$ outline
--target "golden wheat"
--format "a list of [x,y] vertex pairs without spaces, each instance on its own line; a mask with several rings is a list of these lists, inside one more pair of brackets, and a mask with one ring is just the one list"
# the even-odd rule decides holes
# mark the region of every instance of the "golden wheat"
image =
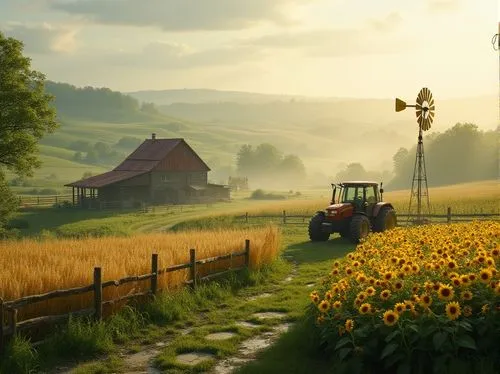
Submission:
[[[201,259],[245,250],[245,239],[250,239],[250,267],[255,268],[276,258],[279,248],[279,234],[277,228],[269,227],[264,229],[242,230],[221,230],[206,232],[163,233],[137,235],[131,238],[108,237],[104,238],[49,240],[38,241],[34,240],[8,241],[0,242],[0,296],[5,300],[10,300],[25,296],[38,294],[53,290],[90,285],[93,281],[93,267],[101,267],[103,280],[113,280],[132,275],[146,274],[151,272],[151,255],[157,252],[160,268],[189,262],[189,249],[195,248],[197,259]],[[82,295],[43,302],[20,311],[24,318],[35,315],[61,313],[89,307],[92,302],[92,292]],[[151,287],[148,280],[118,287],[109,287],[104,290],[104,301],[126,294],[144,291]],[[188,270],[159,275],[158,288],[171,289],[179,286],[187,279]],[[199,267],[201,275],[227,266],[231,260],[224,263],[207,264]],[[244,257],[237,257],[232,262],[233,267],[243,265]]]

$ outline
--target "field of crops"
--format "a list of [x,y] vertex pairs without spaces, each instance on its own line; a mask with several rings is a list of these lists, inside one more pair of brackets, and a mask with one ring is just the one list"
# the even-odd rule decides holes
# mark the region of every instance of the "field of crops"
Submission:
[[[431,214],[446,214],[447,208],[451,207],[453,213],[461,213],[465,214],[480,213],[500,213],[500,184],[496,181],[483,181],[475,183],[467,183],[449,186],[438,187],[429,189],[430,202],[431,208]],[[319,198],[296,200],[275,201],[268,204],[264,208],[260,206],[247,209],[250,214],[261,215],[280,215],[284,209],[289,215],[311,215],[316,211],[324,209],[329,203],[331,196],[331,191],[325,190],[323,196]],[[394,205],[397,212],[403,214],[408,212],[410,192],[406,190],[383,193],[384,201],[390,202]]]
[[491,363],[500,362],[500,352],[498,348],[498,334],[500,330],[500,272],[496,270],[500,261],[500,223],[496,222],[468,223],[400,228],[381,234],[373,234],[344,259],[334,263],[330,273],[323,281],[323,288],[312,292],[310,313],[314,316],[328,349],[336,354],[341,361],[354,357],[370,367],[382,370],[406,370],[409,366],[417,372],[431,371],[438,372],[451,361],[459,362],[463,359],[471,362],[485,360]]
[[[189,248],[196,248],[197,258],[205,258],[244,250],[245,239],[250,239],[250,268],[257,268],[262,264],[272,262],[278,254],[279,246],[279,232],[274,227],[249,230],[222,230],[207,232],[188,233],[144,234],[126,238],[113,237],[84,239],[4,241],[0,243],[0,296],[5,300],[12,300],[23,296],[43,293],[48,291],[88,285],[93,283],[93,267],[98,266],[102,267],[103,281],[122,278],[126,276],[151,273],[151,253],[158,253],[160,268],[189,262]],[[37,315],[61,313],[90,307],[93,295],[89,293],[68,298],[53,300],[39,303],[30,308],[20,309],[20,318]],[[149,281],[135,284],[121,286],[117,288],[109,287],[104,290],[104,300],[149,289]],[[187,270],[181,271],[160,275],[158,284],[159,288],[176,288],[187,278]],[[199,269],[200,273],[217,270],[214,266],[228,266],[223,263],[202,265]],[[243,258],[239,257],[233,261],[233,267],[241,266]]]

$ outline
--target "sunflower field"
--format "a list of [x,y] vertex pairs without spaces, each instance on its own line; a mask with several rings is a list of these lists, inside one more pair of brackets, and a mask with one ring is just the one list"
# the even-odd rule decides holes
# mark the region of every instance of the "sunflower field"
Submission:
[[500,271],[496,270],[500,262],[500,222],[474,222],[448,225],[435,225],[396,229],[383,233],[372,234],[343,260],[334,262],[330,273],[322,280],[321,287],[310,294],[309,316],[314,319],[322,347],[341,365],[356,364],[347,371],[397,373],[500,372]]

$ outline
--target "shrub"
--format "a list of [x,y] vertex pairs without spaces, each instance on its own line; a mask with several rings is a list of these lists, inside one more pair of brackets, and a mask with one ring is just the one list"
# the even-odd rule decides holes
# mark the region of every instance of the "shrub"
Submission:
[[280,200],[285,199],[287,198],[283,195],[274,194],[270,193],[265,193],[262,189],[258,189],[254,191],[253,191],[250,197],[250,199],[259,200]]

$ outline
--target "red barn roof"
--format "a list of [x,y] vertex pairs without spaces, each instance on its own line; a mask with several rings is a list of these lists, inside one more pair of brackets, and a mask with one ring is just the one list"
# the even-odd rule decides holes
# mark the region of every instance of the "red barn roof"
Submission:
[[147,139],[119,165],[116,168],[109,172],[64,185],[67,186],[89,188],[99,188],[132,178],[154,170],[169,171],[209,171],[210,169],[206,164],[186,142],[182,139]]

